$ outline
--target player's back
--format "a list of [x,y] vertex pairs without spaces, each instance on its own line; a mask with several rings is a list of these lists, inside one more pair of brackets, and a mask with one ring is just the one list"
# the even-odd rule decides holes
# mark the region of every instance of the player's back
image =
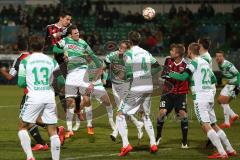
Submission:
[[211,78],[213,74],[209,65],[208,62],[203,59],[199,57],[196,57],[191,63],[195,68],[192,76],[191,85],[192,92],[194,96],[194,98],[208,101],[213,101],[212,82]]
[[55,103],[55,95],[53,90],[51,86],[50,85],[50,77],[51,77],[54,70],[57,66],[57,63],[50,57],[41,53],[34,53],[23,60],[21,64],[25,65],[25,68],[26,80],[28,92],[27,96],[29,100],[27,101],[30,103]]
[[132,80],[131,90],[138,91],[151,92],[153,88],[152,81],[151,68],[151,64],[155,62],[157,62],[156,61],[149,52],[143,49],[138,46],[133,46],[126,54],[130,60],[126,63],[130,63],[131,64]]

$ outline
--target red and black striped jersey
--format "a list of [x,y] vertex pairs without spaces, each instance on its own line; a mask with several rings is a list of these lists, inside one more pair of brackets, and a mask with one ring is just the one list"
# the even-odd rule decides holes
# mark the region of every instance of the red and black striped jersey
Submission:
[[55,24],[51,24],[46,27],[45,40],[44,51],[48,51],[50,47],[51,47],[63,38],[63,36],[60,36],[56,38],[53,35],[53,34],[61,32],[61,33],[63,32],[63,28],[58,26]]
[[[11,75],[14,77],[17,75],[19,68],[20,62],[24,59],[31,54],[31,52],[23,51],[24,52],[20,52],[20,54],[14,61],[9,73]],[[27,94],[28,90],[27,92],[27,88],[24,88],[24,94]]]
[[[178,94],[188,94],[189,84],[188,80],[183,81],[179,81],[171,78],[166,78],[166,80],[164,84],[163,91],[169,91],[169,84],[170,82],[173,86],[173,90],[172,88],[171,93]],[[170,72],[174,72],[183,73],[187,66],[187,64],[184,59],[184,57],[180,63],[176,64],[173,58],[169,57],[167,57],[164,64],[164,69],[162,73],[162,76]]]

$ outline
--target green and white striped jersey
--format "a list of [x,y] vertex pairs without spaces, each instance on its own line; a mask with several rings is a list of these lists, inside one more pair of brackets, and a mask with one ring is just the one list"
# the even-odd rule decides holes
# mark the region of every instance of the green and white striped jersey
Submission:
[[109,71],[110,81],[111,79],[112,83],[118,83],[116,84],[123,83],[126,81],[126,75],[125,64],[124,59],[125,55],[120,56],[118,53],[118,51],[116,51],[109,53],[106,57],[106,59],[105,57],[106,62],[110,64]]
[[228,84],[237,85],[239,85],[238,80],[239,71],[236,68],[232,63],[226,60],[225,59],[221,65],[219,65],[219,69],[220,69],[223,76],[228,80]]
[[87,56],[90,56],[96,64],[98,67],[101,64],[98,57],[96,56],[90,47],[84,40],[80,39],[77,41],[69,37],[65,37],[57,43],[57,45],[53,47],[53,52],[58,52],[58,49],[57,51],[56,46],[60,48],[63,49],[64,54],[68,57],[69,62],[68,63],[68,71],[73,70],[79,68],[88,68],[88,65]]
[[18,85],[23,88],[25,84],[28,90],[27,97],[27,102],[30,103],[34,104],[45,103],[55,103],[55,94],[51,85],[50,84],[50,78],[52,75],[53,71],[57,69],[58,65],[56,61],[50,57],[42,53],[34,53],[29,56],[21,61],[19,68],[18,77]]
[[131,90],[136,91],[144,91],[149,92],[147,91],[152,91],[153,87],[152,80],[152,72],[151,74],[152,68],[151,69],[152,65],[153,64],[157,62],[155,58],[147,51],[143,49],[138,46],[133,46],[132,48],[125,53],[126,59],[125,61],[126,65],[126,71],[127,77],[132,77]]

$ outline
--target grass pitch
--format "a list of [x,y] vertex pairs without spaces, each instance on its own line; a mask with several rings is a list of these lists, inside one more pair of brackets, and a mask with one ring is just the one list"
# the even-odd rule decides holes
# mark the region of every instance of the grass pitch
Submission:
[[[98,107],[94,112],[94,118],[93,122],[95,131],[94,137],[89,137],[87,134],[85,122],[81,122],[81,126],[80,130],[76,132],[73,138],[66,140],[64,145],[61,149],[61,160],[75,160],[79,159],[94,160],[101,160],[112,159],[110,160],[123,159],[140,160],[153,159],[172,160],[187,159],[196,160],[207,159],[207,155],[211,154],[213,150],[204,148],[207,138],[203,133],[197,120],[194,114],[191,96],[188,97],[188,110],[190,122],[189,123],[189,149],[185,150],[181,149],[181,135],[180,122],[175,119],[174,114],[171,114],[166,121],[164,127],[162,140],[159,146],[159,151],[155,154],[149,154],[149,141],[146,133],[145,133],[140,145],[138,145],[137,134],[136,128],[128,121],[129,133],[129,140],[135,150],[125,157],[118,157],[117,154],[118,154],[122,144],[119,136],[116,142],[112,142],[109,137],[111,131],[108,120],[105,109],[102,107]],[[15,86],[0,86],[0,146],[0,160],[22,160],[26,159],[21,147],[17,134],[18,130],[19,112],[19,105],[22,97],[23,91]],[[226,133],[237,152],[240,152],[239,145],[240,145],[239,134],[240,133],[239,120],[229,129],[225,130]],[[156,126],[156,117],[158,112],[159,100],[158,96],[152,98],[152,118],[155,128]],[[37,160],[51,160],[51,155],[50,151],[38,151],[33,153]],[[223,116],[222,109],[217,103],[215,107],[218,120],[219,123],[223,121]],[[232,101],[231,106],[236,113],[240,113],[239,102],[239,96],[236,100]],[[59,104],[58,106],[59,116],[60,117],[59,124],[65,126],[63,112]],[[49,139],[45,130],[39,127],[43,137],[49,144]],[[240,157],[232,157],[229,159],[235,160],[240,159]],[[93,100],[93,106],[98,106],[97,102]]]

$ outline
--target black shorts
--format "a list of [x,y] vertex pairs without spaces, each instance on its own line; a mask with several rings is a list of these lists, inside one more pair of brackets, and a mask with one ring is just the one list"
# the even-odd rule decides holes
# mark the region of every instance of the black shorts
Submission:
[[165,109],[167,110],[167,114],[169,114],[172,110],[174,108],[176,113],[178,113],[180,109],[181,110],[185,110],[183,111],[187,112],[187,95],[185,94],[174,94],[170,93],[166,95],[163,95],[161,98],[160,104],[160,108],[158,109]]

